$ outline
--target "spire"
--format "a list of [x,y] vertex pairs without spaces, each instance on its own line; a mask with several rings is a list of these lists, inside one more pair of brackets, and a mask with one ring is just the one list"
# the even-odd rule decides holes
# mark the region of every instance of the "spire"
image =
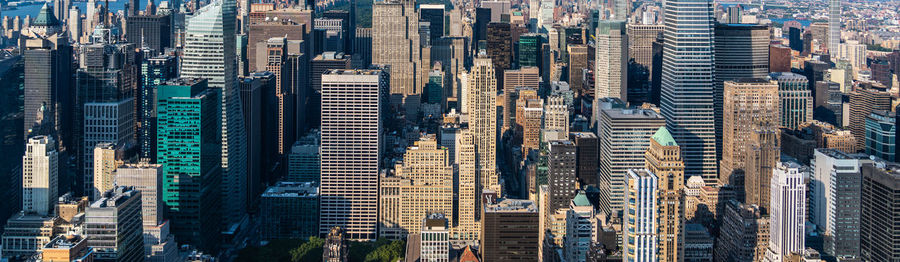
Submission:
[[60,25],[60,23],[56,16],[52,13],[51,9],[47,3],[45,3],[39,12],[37,16],[31,26],[56,26]]

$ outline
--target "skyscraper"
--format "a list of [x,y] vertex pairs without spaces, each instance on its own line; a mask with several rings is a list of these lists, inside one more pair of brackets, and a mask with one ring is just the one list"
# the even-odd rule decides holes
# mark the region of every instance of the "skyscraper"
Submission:
[[736,81],[725,81],[724,96],[722,158],[720,169],[719,182],[723,184],[734,184],[739,182],[732,181],[732,175],[737,170],[746,170],[746,159],[749,152],[749,139],[752,131],[769,126],[776,126],[780,124],[778,86],[776,82],[763,79],[743,79]]
[[405,232],[412,234],[419,233],[422,228],[423,218],[434,212],[444,214],[448,221],[453,221],[453,170],[448,161],[448,149],[438,146],[434,135],[428,135],[415,142],[414,146],[408,148],[403,158],[403,162],[398,164],[395,168],[395,175],[400,178],[399,193],[400,197],[399,206],[395,207],[399,213],[399,227]]
[[624,21],[604,21],[598,25],[596,37],[597,39],[594,74],[595,80],[595,98],[613,97],[621,99],[623,101],[628,101],[628,55],[629,51],[628,47],[628,40]]
[[780,109],[781,126],[790,129],[798,129],[801,124],[813,120],[813,99],[811,90],[808,85],[808,81],[805,76],[793,73],[785,72],[771,73],[769,78],[778,82],[778,93],[781,105]]
[[496,108],[497,87],[496,74],[490,58],[480,57],[475,59],[468,78],[468,90],[466,106],[469,115],[470,129],[475,138],[477,174],[481,183],[477,192],[481,192],[481,189],[490,189],[496,192],[500,193],[499,175],[496,168],[497,123]]
[[581,187],[592,185],[596,187],[598,183],[599,141],[595,133],[585,132],[572,132],[569,136],[576,148],[576,155],[577,159],[576,163],[577,167],[576,176]]
[[873,112],[880,110],[891,111],[891,94],[884,89],[871,86],[859,86],[850,92],[849,119],[849,123],[846,125],[856,139],[858,148],[864,150],[866,141],[866,124],[865,126],[866,118]]
[[71,132],[65,132],[75,127],[73,121],[74,99],[76,95],[72,91],[75,82],[71,79],[72,71],[72,62],[73,52],[67,38],[62,34],[59,21],[45,4],[30,26],[29,31],[23,31],[22,37],[26,39],[23,52],[24,70],[24,126],[23,130],[25,138],[36,135],[45,135],[52,136],[60,152],[65,151],[72,147],[73,152],[79,152]]
[[[715,46],[714,51],[715,77],[715,111],[716,135],[717,141],[724,142],[723,123],[724,105],[726,96],[724,82],[729,81],[740,81],[746,78],[762,79],[768,77],[769,47],[769,27],[764,25],[742,24],[716,24],[715,29]],[[718,157],[724,159],[726,154],[724,144],[717,144]]]
[[770,233],[769,244],[766,254],[766,261],[781,261],[792,253],[801,251],[805,249],[805,229],[804,220],[806,212],[806,185],[804,181],[804,174],[808,169],[793,162],[780,162],[773,173],[771,183]]
[[165,52],[165,49],[172,46],[172,35],[173,37],[171,22],[173,21],[172,14],[158,15],[145,14],[141,15],[128,16],[126,19],[125,33],[126,39],[129,43],[133,43],[142,48],[146,47],[154,51],[152,54],[159,54]]
[[456,139],[455,146],[456,155],[455,159],[458,166],[456,170],[459,180],[456,192],[457,197],[454,202],[457,216],[455,220],[454,226],[451,230],[451,237],[456,240],[475,241],[480,240],[479,235],[481,231],[481,225],[477,218],[479,214],[481,205],[481,196],[476,193],[481,192],[480,185],[477,184],[476,152],[475,138],[470,129],[462,129]]
[[516,199],[492,199],[487,202],[481,212],[481,233],[480,252],[482,256],[482,261],[539,261],[538,253],[539,219],[537,207],[533,201]]
[[23,181],[22,188],[22,210],[28,214],[34,214],[47,216],[54,214],[58,196],[58,156],[56,143],[53,138],[46,136],[36,136],[29,139],[26,145],[25,155],[22,158]]
[[116,156],[117,154],[117,148],[115,144],[109,143],[100,143],[92,150],[93,158],[94,181],[92,182],[93,188],[92,199],[99,199],[103,193],[107,192],[115,187],[117,162]]
[[622,242],[623,256],[638,262],[659,261],[658,253],[659,251],[659,231],[658,227],[660,222],[657,220],[659,203],[658,194],[658,179],[656,175],[645,169],[629,169],[626,196],[626,202],[635,204],[630,204],[625,207],[627,210],[623,212],[623,232]]
[[137,132],[137,137],[138,157],[152,162],[156,161],[156,99],[156,87],[161,84],[177,76],[177,60],[174,56],[163,55],[151,58],[143,60],[141,72],[142,80],[139,92],[137,104],[138,112],[136,118],[139,123],[139,128]]
[[684,231],[685,223],[684,214],[685,210],[684,205],[684,165],[680,152],[680,148],[665,127],[661,127],[650,139],[650,146],[645,154],[645,168],[650,172],[657,175],[658,183],[658,216],[657,220],[658,226],[658,261],[680,261],[685,255],[685,246]]
[[[127,150],[133,147],[135,143],[134,136],[134,97],[127,97],[123,99],[115,102],[93,102],[83,104],[83,142],[84,178],[85,192],[93,192],[86,195],[92,195],[96,196],[106,191],[92,191],[96,180],[94,176],[96,174],[94,157],[95,153],[94,150],[96,146],[106,143],[111,143],[116,145],[119,150]],[[111,181],[108,185],[112,185]]]
[[564,240],[564,248],[563,255],[566,261],[577,262],[586,262],[587,255],[591,249],[591,245],[594,241],[594,230],[593,221],[595,214],[594,206],[590,202],[584,192],[578,192],[570,202],[568,210],[566,212],[566,236]]
[[[571,87],[572,88],[578,91],[578,93],[588,95],[594,92],[594,90],[588,90],[589,88],[583,84],[587,83],[584,78],[584,70],[589,68],[589,63],[588,46],[581,44],[575,44],[567,46],[568,60],[568,71],[569,69],[568,81]],[[625,48],[621,48],[624,53]]]
[[575,184],[576,180],[576,153],[574,144],[570,141],[566,140],[555,140],[549,142],[548,173],[548,182],[550,193],[550,209],[554,211],[568,207],[570,202],[575,195],[576,188]]
[[714,10],[712,1],[704,0],[674,0],[664,2],[663,7],[666,16],[664,20],[664,45],[662,71],[661,102],[661,112],[667,122],[667,127],[672,133],[675,139],[682,148],[686,175],[701,175],[708,184],[717,182],[715,126],[710,120],[714,118],[714,84],[713,80],[714,64]]
[[140,162],[136,164],[126,164],[118,167],[116,171],[116,181],[117,185],[131,187],[141,192],[141,210],[143,225],[144,255],[152,261],[169,261],[177,256],[177,245],[175,242],[174,235],[170,234],[170,229],[171,223],[163,218],[164,206],[162,201],[163,175],[163,170],[162,166],[145,162]]
[[601,115],[597,125],[599,146],[598,187],[600,191],[600,210],[608,215],[616,214],[624,209],[627,179],[627,170],[641,168],[645,166],[644,154],[651,145],[650,138],[665,125],[665,120],[662,116],[651,110],[639,109],[623,109],[600,109]]
[[[422,84],[420,72],[421,62],[420,54],[421,50],[419,31],[419,16],[413,0],[393,0],[377,2],[372,6],[372,64],[390,65],[390,84],[391,104],[395,105],[409,103],[406,108],[408,110],[417,109],[416,97],[421,93]],[[410,115],[415,115],[415,112],[406,112]]]
[[377,233],[378,201],[378,178],[381,166],[382,130],[383,109],[388,77],[382,70],[332,70],[322,75],[322,121],[321,172],[320,235],[326,235],[333,227],[338,226],[345,229],[349,239],[374,239]]
[[900,203],[900,198],[897,193],[900,189],[900,175],[898,175],[898,166],[891,164],[882,168],[877,165],[869,164],[862,167],[862,187],[860,217],[860,251],[862,260],[877,261],[894,260],[900,257],[900,250],[894,243],[900,242],[900,233],[890,229],[892,223],[900,219],[900,215],[895,209]]
[[756,205],[743,204],[733,199],[726,202],[722,222],[720,234],[716,241],[716,248],[714,252],[715,261],[762,261],[769,243],[769,217]]
[[879,110],[871,113],[865,120],[865,153],[871,155],[888,160],[894,160],[896,155],[896,132],[897,128],[896,123],[896,113],[889,111]]
[[828,34],[827,46],[829,53],[833,56],[837,55],[837,50],[840,44],[841,38],[841,0],[828,0]]
[[221,194],[223,201],[230,204],[223,206],[223,223],[227,224],[236,222],[243,217],[246,198],[246,140],[237,80],[237,61],[235,56],[236,4],[233,0],[222,0],[213,2],[201,8],[187,21],[184,50],[181,68],[181,77],[192,78],[207,78],[209,88],[218,89],[221,102],[221,139],[222,182]]
[[[157,163],[163,166],[163,190],[162,198],[172,222],[172,232],[181,243],[188,243],[207,251],[217,250],[221,223],[220,219],[222,200],[219,189],[222,182],[220,135],[221,129],[217,124],[221,118],[220,111],[221,103],[216,90],[208,88],[206,79],[179,78],[165,83],[157,88],[157,132],[158,146]],[[236,203],[226,203],[231,206]]]
[[517,59],[519,67],[539,67],[541,64],[541,48],[543,40],[542,36],[538,34],[526,34],[519,36]]
[[88,241],[88,245],[94,249],[94,255],[97,260],[122,261],[138,262],[143,260],[143,248],[142,241],[143,237],[141,221],[141,192],[129,187],[117,187],[112,190],[103,193],[102,196],[85,209],[84,216],[84,231]]

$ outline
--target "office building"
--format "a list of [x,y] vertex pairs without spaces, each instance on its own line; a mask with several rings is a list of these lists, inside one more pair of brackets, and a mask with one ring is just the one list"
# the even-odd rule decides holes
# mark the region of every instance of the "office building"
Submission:
[[477,182],[476,148],[475,137],[472,133],[471,129],[460,130],[455,142],[455,154],[454,158],[457,165],[455,171],[458,176],[457,196],[454,201],[457,218],[455,220],[454,226],[451,230],[451,238],[456,240],[475,241],[480,240],[479,235],[481,231],[480,225],[478,217],[481,205],[481,196],[476,193],[481,192],[481,188]]
[[161,165],[140,162],[136,164],[126,164],[119,166],[116,170],[116,185],[130,187],[141,192],[141,210],[143,225],[144,256],[151,261],[170,261],[176,257],[178,252],[174,237],[170,232],[171,222],[164,219],[164,207],[161,196],[163,187],[163,169]]
[[[568,63],[567,67],[569,74],[567,78],[571,88],[575,90],[580,94],[591,95],[596,90],[589,90],[590,88],[584,84],[588,82],[584,78],[584,70],[589,69],[589,61],[588,46],[581,44],[567,45]],[[621,48],[622,53],[625,53],[624,48]]]
[[490,58],[480,57],[474,60],[474,64],[469,73],[467,86],[468,92],[465,105],[469,116],[469,127],[475,138],[477,174],[481,183],[480,187],[500,193],[499,175],[496,169],[497,125],[496,104],[498,83],[496,78],[495,69]]
[[624,200],[627,180],[627,170],[645,167],[644,154],[650,146],[650,139],[661,127],[665,126],[665,119],[654,111],[642,109],[601,109],[598,125],[599,157],[598,183],[600,192],[600,210],[608,215],[616,214],[623,210],[625,204]]
[[41,261],[54,262],[79,261],[93,261],[94,257],[94,252],[93,248],[87,245],[87,240],[84,236],[72,234],[73,235],[63,235],[57,236],[41,247],[40,252]]
[[158,141],[157,162],[163,169],[163,187],[162,200],[166,206],[167,214],[171,221],[171,231],[181,243],[188,243],[207,251],[216,250],[219,240],[218,235],[220,231],[220,211],[221,199],[219,190],[222,175],[221,164],[221,147],[215,146],[221,142],[220,129],[216,124],[220,118],[221,101],[216,90],[208,88],[206,79],[178,78],[157,87],[157,137]]
[[423,218],[434,212],[444,214],[448,221],[453,221],[453,169],[448,160],[448,149],[437,146],[437,141],[433,135],[426,135],[406,150],[402,162],[395,165],[394,172],[399,181],[399,190],[395,190],[399,196],[399,200],[393,205],[386,203],[379,206],[383,209],[396,209],[398,214],[397,225],[402,233],[418,234],[422,227]]
[[277,239],[303,239],[319,235],[319,188],[314,182],[279,182],[267,188],[260,198],[261,237],[268,240]]
[[325,52],[313,58],[310,62],[309,79],[312,90],[319,91],[321,90],[321,82],[322,74],[334,69],[351,69],[351,56],[343,53],[329,52]]
[[686,224],[684,228],[684,249],[683,256],[685,261],[709,261],[713,260],[714,240],[707,228],[700,224]]
[[[107,144],[112,144],[116,145],[107,149],[112,151],[119,150],[130,150],[134,145],[134,129],[135,125],[134,120],[134,98],[129,97],[117,102],[94,102],[84,104],[84,130],[83,134],[84,148],[84,178],[85,188],[92,188],[88,192],[95,196],[106,191],[93,191],[97,177],[98,171],[102,174],[102,170],[96,170],[95,148],[100,145]],[[112,181],[106,181],[106,190],[112,185]],[[119,153],[121,158],[124,153]],[[115,165],[111,165],[113,170]]]
[[[417,109],[417,103],[413,100],[418,99],[417,95],[421,94],[421,76],[420,71],[422,62],[420,57],[421,47],[419,32],[419,13],[415,7],[415,1],[409,0],[380,1],[372,6],[372,64],[390,65],[390,84],[391,104],[395,105],[403,103],[411,103],[406,107],[408,116],[414,116],[416,112],[408,112],[412,109]],[[352,229],[347,229],[348,234],[353,235]]]
[[557,131],[561,137],[559,139],[567,140],[568,139],[570,111],[570,106],[567,100],[567,97],[556,94],[552,94],[547,98],[547,102],[544,106],[544,117],[543,130]]
[[728,81],[738,81],[749,78],[758,79],[764,79],[768,74],[769,27],[765,25],[741,24],[716,24],[715,31],[715,101],[716,139],[724,142],[717,145],[717,152],[721,158],[725,159],[727,155],[724,140],[724,115],[728,111],[724,109],[726,87],[724,83]]
[[234,53],[225,50],[235,50],[236,4],[231,0],[210,3],[201,8],[187,21],[184,49],[181,66],[181,77],[190,78],[206,78],[210,89],[220,89],[218,97],[221,101],[221,182],[220,194],[223,201],[230,204],[222,206],[222,219],[223,225],[237,222],[244,216],[246,204],[247,151],[245,127],[241,109],[236,67]]
[[684,164],[681,157],[680,148],[674,139],[665,127],[661,127],[650,139],[650,145],[645,154],[645,168],[651,173],[656,174],[658,182],[657,190],[658,194],[658,215],[657,222],[659,226],[657,238],[658,257],[659,261],[676,261],[685,256],[685,247],[684,190]]
[[[505,101],[503,113],[502,129],[504,132],[514,127],[517,120],[516,112],[520,105],[519,102],[523,95],[519,90],[524,89],[537,91],[540,87],[540,76],[539,67],[523,67],[513,70],[505,70],[503,73],[503,89],[502,91],[505,96]],[[526,103],[528,98],[535,98],[537,96],[523,99]]]
[[758,206],[743,204],[733,199],[725,202],[725,210],[719,235],[714,252],[715,261],[762,261],[769,245],[770,224],[769,217]]
[[2,259],[7,259],[17,257],[31,257],[52,239],[61,233],[58,227],[63,223],[59,217],[33,214],[28,214],[24,212],[19,212],[7,220],[2,236],[3,250]]
[[26,146],[25,154],[22,158],[22,211],[27,214],[33,214],[43,216],[52,216],[55,212],[56,201],[59,195],[58,191],[59,177],[58,173],[59,159],[56,142],[52,137],[44,136],[30,137]]
[[860,241],[859,246],[862,260],[873,261],[888,261],[900,258],[900,249],[894,243],[900,242],[900,233],[890,229],[892,223],[899,220],[900,216],[894,207],[900,205],[900,198],[897,193],[900,189],[900,177],[897,166],[892,164],[882,167],[878,165],[868,164],[862,167],[862,187],[860,217]]
[[381,154],[382,118],[388,78],[386,74],[379,70],[332,70],[322,76],[322,138],[320,150],[321,156],[320,221],[319,234],[324,236],[335,226],[343,228],[349,239],[374,239],[377,233],[378,177],[381,164]]
[[629,61],[628,39],[625,34],[626,30],[625,21],[611,21],[599,23],[597,30],[597,39],[594,74],[595,82],[595,98],[612,97],[618,98],[624,101],[628,101],[628,59]]
[[596,134],[588,132],[573,132],[568,135],[575,145],[576,151],[576,167],[576,177],[581,188],[585,186],[591,185],[596,187],[598,183],[599,142]]
[[769,198],[771,175],[781,157],[780,155],[779,138],[780,131],[773,128],[759,128],[750,133],[747,142],[747,151],[744,155],[744,163],[745,167],[742,174],[743,178],[738,177],[742,173],[737,173],[731,178],[734,182],[733,186],[744,189],[737,193],[743,195],[745,204],[754,204],[765,210],[770,208]]
[[871,113],[865,120],[865,153],[871,155],[888,160],[894,160],[896,155],[896,135],[897,131],[896,120],[896,112],[879,110]]
[[[487,56],[492,62],[494,70],[497,72],[497,76],[499,79],[505,69],[511,69],[513,54],[513,41],[511,29],[511,25],[507,22],[503,22],[492,20],[493,21],[487,24],[486,33],[486,52]],[[502,86],[502,78],[498,80],[498,85]]]
[[571,141],[565,140],[555,140],[549,142],[548,171],[548,182],[550,193],[550,208],[554,211],[568,207],[576,192],[576,162],[577,158],[575,145]]
[[31,136],[44,135],[52,136],[60,150],[71,148],[77,152],[76,143],[73,139],[73,132],[66,132],[78,126],[74,121],[74,109],[75,95],[73,91],[75,83],[71,78],[72,68],[66,65],[72,65],[73,51],[62,31],[60,22],[45,5],[34,20],[29,26],[28,30],[23,30],[21,38],[25,38],[22,50],[24,69],[24,116],[23,137],[27,138]]
[[724,96],[722,157],[719,180],[720,184],[737,184],[731,178],[734,172],[746,169],[746,159],[750,149],[749,140],[750,134],[756,130],[770,126],[776,126],[780,123],[778,87],[777,82],[761,79],[743,79],[736,81],[725,81]]
[[422,228],[420,231],[420,251],[419,258],[423,261],[449,262],[451,249],[449,227],[450,224],[443,214],[437,213],[433,213],[424,218],[422,222]]
[[541,67],[541,49],[543,41],[543,35],[531,33],[519,36],[517,60],[519,68],[528,67]]
[[85,210],[84,230],[89,246],[94,249],[95,261],[123,261],[134,262],[143,261],[143,235],[141,219],[141,192],[129,187],[117,187],[112,190],[106,192]]
[[637,261],[659,261],[659,231],[658,226],[660,222],[655,219],[659,207],[658,190],[658,176],[645,169],[629,169],[626,194],[626,203],[634,203],[626,206],[623,212],[622,239],[622,256]]
[[769,244],[766,254],[766,261],[781,261],[792,253],[805,250],[805,229],[804,220],[806,213],[806,186],[804,178],[809,169],[792,162],[780,162],[773,173],[771,183],[771,187],[770,230]]
[[566,217],[565,221],[566,229],[563,248],[563,256],[567,261],[580,262],[586,262],[587,255],[589,252],[594,238],[594,226],[592,223],[594,218],[594,208],[583,191],[579,191],[570,202],[568,210],[566,210]]
[[652,43],[663,33],[664,25],[640,24],[634,24],[628,23],[626,26],[626,34],[628,38],[627,44],[628,48],[628,59],[634,59],[634,63],[640,65],[648,71],[648,75],[652,75],[653,52],[652,47]]
[[862,149],[866,148],[866,118],[876,111],[880,110],[891,111],[891,94],[885,90],[872,87],[859,86],[849,93],[849,121],[846,125],[856,139],[857,143],[857,148]]
[[[298,91],[292,88],[296,78],[297,73],[292,65],[288,60],[290,56],[288,51],[289,43],[287,37],[272,37],[263,42],[256,43],[257,47],[257,52],[264,51],[266,55],[258,55],[257,67],[270,72],[274,75],[275,85],[275,98],[277,105],[275,113],[277,117],[275,121],[277,130],[276,151],[278,156],[282,156],[286,154],[297,133],[294,112],[295,114],[295,101],[294,93]],[[245,122],[254,122],[254,119],[244,118]],[[245,111],[252,112],[252,109],[247,109],[241,108]],[[251,127],[246,131],[253,131]],[[265,60],[261,59],[265,56]]]
[[419,4],[419,10],[420,20],[424,22],[429,22],[430,26],[429,34],[430,42],[433,43],[438,39],[444,36],[445,30],[445,8],[444,4]]
[[[858,154],[849,154],[836,149],[816,149],[813,161],[810,166],[813,170],[809,185],[810,202],[808,205],[810,222],[816,225],[818,229],[826,235],[826,242],[839,238],[849,242],[855,242],[859,238],[852,235],[858,234],[858,228],[852,225],[859,223],[858,213],[851,213],[858,209],[858,200],[854,200],[853,194],[858,194],[858,182],[860,175],[860,166],[869,162],[866,156]],[[841,213],[840,221],[844,222],[839,228],[835,228],[837,220],[831,218]],[[841,203],[837,203],[834,197],[842,197]],[[841,190],[835,190],[840,186]]]
[[176,78],[178,65],[177,58],[173,56],[163,55],[150,58],[143,61],[141,69],[142,80],[138,96],[136,121],[138,122],[137,141],[138,159],[147,159],[151,162],[156,162],[156,123],[156,87],[171,79]]
[[173,21],[171,14],[157,15],[145,14],[126,17],[125,36],[127,42],[135,44],[143,48],[149,48],[153,54],[159,54],[165,52],[166,48],[172,47],[172,37],[173,35],[171,22]]
[[775,44],[773,43],[769,45],[769,73],[782,72],[791,72],[791,63],[792,61],[791,48],[782,44]]
[[319,138],[314,136],[309,136],[310,140],[300,141],[296,142],[292,147],[290,152],[288,155],[288,162],[287,173],[285,177],[285,181],[290,182],[319,182],[321,173],[320,168],[320,159],[319,148],[320,150]]
[[714,6],[707,1],[682,1],[666,2],[663,8],[666,15],[664,25],[664,49],[662,63],[661,101],[660,106],[661,112],[667,123],[667,127],[675,139],[682,148],[686,175],[702,175],[709,185],[717,181],[715,125],[710,121],[714,116],[714,60],[714,55],[711,51],[714,47]]
[[778,87],[778,94],[780,101],[780,109],[781,127],[792,129],[798,129],[801,124],[813,120],[813,99],[811,90],[808,85],[808,81],[805,76],[793,73],[785,72],[770,73],[769,79],[777,81]]
[[99,199],[102,194],[114,188],[116,180],[116,169],[119,165],[118,161],[121,161],[121,158],[117,159],[117,151],[119,151],[118,156],[122,154],[118,147],[111,143],[99,143],[93,150],[93,173],[94,181],[92,182],[93,188],[92,199]]
[[533,201],[516,199],[488,199],[481,212],[481,233],[480,252],[482,261],[539,261],[538,253],[539,220],[537,207]]

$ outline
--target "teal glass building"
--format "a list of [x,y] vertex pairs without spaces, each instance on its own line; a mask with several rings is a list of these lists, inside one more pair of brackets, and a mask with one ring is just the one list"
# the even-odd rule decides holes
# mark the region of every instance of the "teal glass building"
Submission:
[[172,221],[171,229],[180,243],[190,244],[208,252],[218,250],[220,226],[220,198],[219,189],[221,181],[221,152],[220,103],[218,89],[209,89],[207,80],[194,78],[178,78],[157,87],[157,161],[163,168],[163,187],[162,200],[165,205],[168,218]]

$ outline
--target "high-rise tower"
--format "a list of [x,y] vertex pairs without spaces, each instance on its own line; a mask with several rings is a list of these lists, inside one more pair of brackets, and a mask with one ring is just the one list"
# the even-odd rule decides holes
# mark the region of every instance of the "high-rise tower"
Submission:
[[239,221],[245,213],[246,189],[246,140],[237,79],[236,41],[235,37],[237,4],[232,0],[217,0],[201,8],[186,23],[184,53],[181,66],[181,76],[188,78],[207,78],[210,88],[218,89],[221,100],[221,139],[221,161],[222,175],[221,192],[223,203],[230,203],[223,206],[223,223],[227,224]]
[[828,41],[827,46],[829,53],[833,56],[837,55],[837,51],[839,47],[841,38],[841,0],[829,0],[828,3],[829,4],[828,8],[829,12],[828,21]]
[[650,139],[650,148],[645,152],[646,169],[657,176],[658,182],[658,206],[659,210],[657,219],[658,225],[658,261],[681,261],[684,257],[684,228],[685,224],[684,217],[684,164],[681,158],[680,148],[665,127],[661,127]]
[[663,3],[665,13],[661,95],[661,112],[667,121],[667,126],[675,139],[682,147],[686,175],[701,175],[707,183],[716,183],[716,153],[715,140],[713,100],[714,83],[713,79],[714,65],[714,15],[713,0],[670,0]]
[[477,171],[482,189],[490,189],[500,194],[500,186],[496,166],[497,112],[496,108],[497,84],[495,71],[491,59],[484,57],[474,59],[474,64],[469,74],[467,103],[470,125],[470,129],[475,138]]

